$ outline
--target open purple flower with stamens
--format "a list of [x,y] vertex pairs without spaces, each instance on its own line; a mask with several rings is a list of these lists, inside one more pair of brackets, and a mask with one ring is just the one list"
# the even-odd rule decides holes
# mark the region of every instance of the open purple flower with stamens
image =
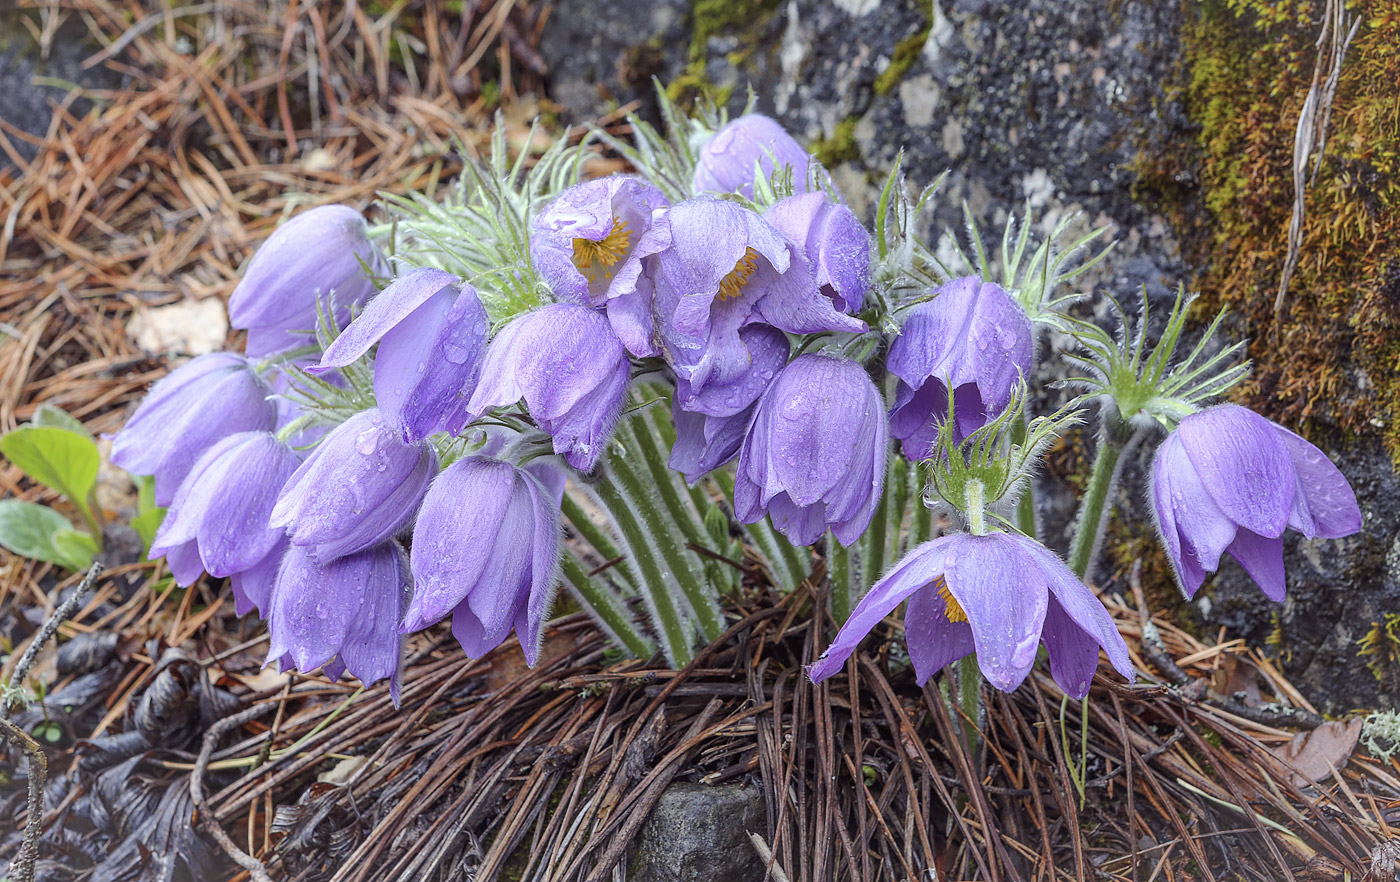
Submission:
[[553,438],[555,452],[563,456],[570,465],[584,471],[590,470],[603,452],[620,413],[631,369],[626,350],[601,313],[583,305],[564,303],[549,305],[516,318],[494,337],[488,348],[479,383],[468,407],[477,416],[494,407],[513,404],[523,397],[534,420]]
[[277,420],[277,405],[270,398],[273,390],[241,355],[220,352],[196,357],[157,382],[113,441],[111,461],[132,474],[154,476],[157,505],[169,506],[183,481],[202,454],[222,438],[238,432],[271,430]]
[[1286,590],[1281,534],[1290,527],[1308,538],[1340,538],[1360,531],[1361,513],[1354,494],[1345,478],[1320,450],[1296,434],[1239,405],[1221,404],[1186,417],[1158,448],[1152,467],[1152,508],[1159,532],[1182,590],[1189,599],[1199,590],[1207,573],[1217,570],[1222,553],[1229,552],[1271,600],[1284,601]]
[[790,347],[786,335],[774,328],[764,325],[750,325],[741,329],[739,336],[751,355],[751,368],[731,383],[724,384],[712,383],[698,394],[684,377],[679,377],[672,401],[672,415],[676,430],[676,439],[669,461],[670,467],[683,473],[691,484],[737,455],[759,398],[786,364]]
[[388,541],[329,562],[317,560],[306,548],[292,546],[283,559],[271,596],[268,623],[270,638],[268,662],[288,660],[300,671],[306,674],[324,665],[326,675],[336,680],[346,670],[368,685],[389,677],[391,697],[398,704],[402,641],[398,626],[408,599],[410,579],[407,555],[396,541]]
[[456,436],[469,422],[467,403],[478,379],[489,322],[475,289],[449,273],[428,267],[406,272],[372,299],[362,314],[327,348],[319,364],[309,370],[317,374],[354,363],[378,342],[374,365],[375,398],[384,416],[403,429],[405,439],[419,441],[440,430]]
[[674,206],[667,215],[673,236],[671,246],[650,259],[657,262],[656,314],[668,362],[699,393],[710,383],[729,385],[748,371],[753,359],[738,331],[747,324],[763,323],[791,333],[806,334],[828,331],[864,332],[867,325],[838,311],[821,292],[801,251],[758,215],[732,202],[702,196]]
[[867,528],[883,488],[889,439],[882,397],[860,364],[844,359],[809,354],[798,357],[783,369],[759,401],[740,452],[735,478],[734,511],[740,522],[755,523],[767,513],[777,529],[796,545],[810,545],[829,527],[843,545],[852,545]]
[[1130,681],[1135,677],[1127,646],[1100,600],[1051,552],[1034,540],[1015,534],[993,533],[985,535],[957,534],[937,538],[912,550],[866,593],[821,659],[809,668],[810,679],[817,683],[836,672],[871,630],[906,599],[905,632],[907,648],[920,686],[940,669],[974,652],[983,675],[996,688],[1009,692],[1019,686],[1033,668],[1040,643],[1046,646],[1052,676],[1067,695],[1081,700],[1088,692],[1102,647],[1113,667]]
[[270,527],[286,529],[293,546],[304,547],[321,563],[377,545],[395,536],[411,520],[437,468],[437,458],[430,444],[404,441],[398,429],[376,408],[355,415],[330,432],[287,481],[271,514]]
[[829,183],[829,177],[813,157],[796,142],[777,122],[762,114],[748,114],[732,121],[722,128],[701,148],[693,177],[693,187],[696,192],[737,193],[752,200],[756,169],[766,177],[771,177],[775,169],[783,165],[791,166],[794,192],[807,192],[811,166],[816,164],[818,176]]
[[545,620],[553,600],[560,548],[559,501],[534,475],[509,463],[473,455],[451,465],[432,484],[415,527],[411,560],[415,591],[401,629],[406,633],[425,628],[451,614],[454,634],[468,656],[478,659],[502,643],[514,627],[528,665],[535,663]]
[[638,178],[616,175],[577,185],[565,191],[536,217],[531,228],[531,262],[560,300],[606,309],[612,328],[629,351],[638,358],[659,355],[651,313],[653,282],[642,260],[670,244],[669,229],[660,215],[669,204],[660,191]]
[[315,341],[319,309],[328,310],[342,323],[349,318],[350,306],[363,302],[376,290],[366,268],[376,275],[386,274],[383,259],[369,239],[368,227],[360,213],[346,206],[332,205],[308,209],[280,226],[256,251],[228,303],[231,326],[249,330],[246,351],[250,357],[261,357]]
[[[268,432],[243,432],[224,438],[203,454],[180,486],[150,549],[151,557],[168,556],[187,543],[194,545],[203,570],[221,578],[248,570],[263,562],[283,540],[283,531],[269,527],[270,514],[284,484],[301,463],[297,455]],[[181,565],[182,572],[175,574],[181,585],[189,585],[188,571]],[[174,559],[183,562],[187,555],[183,549]]]
[[841,312],[853,314],[860,311],[869,283],[871,237],[850,209],[832,200],[824,192],[798,193],[779,201],[765,212],[764,219],[802,250],[814,274],[816,284]]
[[1021,307],[1003,288],[972,275],[947,283],[936,292],[934,299],[913,308],[888,353],[888,370],[899,378],[894,407],[890,414],[891,434],[902,442],[905,457],[917,461],[927,457],[942,425],[948,418],[951,393],[955,423],[954,441],[960,442],[1006,409],[1019,378],[1030,375],[1034,341],[1032,325]]

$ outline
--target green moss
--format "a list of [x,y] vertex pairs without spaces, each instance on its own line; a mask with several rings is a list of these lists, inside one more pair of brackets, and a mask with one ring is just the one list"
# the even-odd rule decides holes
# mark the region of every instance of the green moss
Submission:
[[1358,641],[1359,650],[1357,655],[1367,659],[1366,665],[1379,683],[1385,683],[1389,676],[1396,676],[1400,671],[1400,613],[1386,613],[1381,621],[1373,622],[1370,631]]
[[931,30],[933,21],[932,4],[920,4],[920,10],[924,18],[924,23],[922,27],[897,43],[891,57],[890,65],[876,78],[873,88],[877,95],[887,96],[903,79],[921,53]]
[[[1321,4],[1313,0],[1205,0],[1184,32],[1184,62],[1177,93],[1198,131],[1188,144],[1146,147],[1137,164],[1143,195],[1172,217],[1193,261],[1207,267],[1197,283],[1208,299],[1242,314],[1256,370],[1239,397],[1273,418],[1312,431],[1319,424],[1337,428],[1343,438],[1378,434],[1400,464],[1400,144],[1400,57],[1393,51],[1400,39],[1400,8],[1388,0],[1357,0],[1348,10],[1363,22],[1344,63],[1330,114],[1325,155],[1307,189],[1300,255],[1281,317],[1275,320],[1274,302],[1288,250],[1287,237],[1293,205],[1293,136],[1313,78]],[[1199,193],[1173,184],[1184,178],[1197,183]]]
[[782,0],[691,0],[691,32],[690,55],[692,62],[703,62],[707,53],[708,42],[711,37],[725,35],[752,35],[771,19],[773,15],[782,5]]
[[852,115],[838,123],[831,137],[819,140],[811,145],[810,151],[826,168],[833,168],[842,162],[858,160],[860,156],[854,133],[858,118]]

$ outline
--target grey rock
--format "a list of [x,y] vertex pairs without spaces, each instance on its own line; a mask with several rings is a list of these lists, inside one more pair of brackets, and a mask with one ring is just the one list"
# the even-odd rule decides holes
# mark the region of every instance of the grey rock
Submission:
[[[0,119],[35,136],[43,136],[48,130],[52,114],[50,103],[62,101],[69,91],[67,84],[75,84],[88,89],[112,88],[120,79],[100,64],[85,70],[81,63],[100,48],[88,41],[86,29],[76,18],[70,19],[57,29],[47,55],[24,23],[25,18],[37,22],[37,12],[0,7]],[[11,143],[25,160],[32,158],[37,152],[35,145],[11,136]],[[72,115],[81,116],[92,107],[91,101],[80,97],[67,109]],[[0,151],[0,168],[12,162],[6,152]],[[48,78],[36,84],[35,77]]]
[[629,882],[757,882],[763,878],[764,867],[749,839],[749,831],[763,833],[766,828],[764,801],[757,788],[738,783],[712,786],[694,783],[674,783],[666,789],[634,844],[628,876]]

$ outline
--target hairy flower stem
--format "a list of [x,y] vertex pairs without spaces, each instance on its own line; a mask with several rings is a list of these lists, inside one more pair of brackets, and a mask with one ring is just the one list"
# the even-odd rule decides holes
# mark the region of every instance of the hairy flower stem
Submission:
[[635,433],[629,423],[622,423],[617,429],[617,440],[634,453],[614,459],[615,469],[633,500],[634,508],[643,515],[644,524],[650,525],[657,546],[690,604],[706,640],[718,640],[724,629],[717,603],[717,594],[706,578],[698,555],[685,546],[687,541],[702,546],[707,537],[702,524],[676,485],[676,472],[666,472],[652,433]]
[[603,628],[635,658],[645,659],[655,653],[655,645],[638,628],[624,600],[613,591],[590,576],[588,571],[571,551],[566,551],[561,557],[562,573],[579,598]]
[[[1015,513],[1016,528],[1025,535],[1031,538],[1038,538],[1035,511],[1035,489],[1033,476],[1028,475],[1025,479],[1025,486],[1017,502]],[[1017,420],[1013,433],[1013,441],[1018,444],[1024,444],[1028,434],[1028,423],[1024,413]]]
[[[593,521],[574,498],[566,493],[561,501],[561,511],[572,527],[595,551],[602,560],[606,562],[617,560],[623,556],[619,549],[603,528]],[[625,581],[631,582],[629,571],[625,566],[618,569]]]
[[1100,440],[1088,486],[1083,496],[1068,561],[1069,568],[1082,580],[1086,579],[1102,539],[1111,509],[1109,502],[1112,489],[1116,484],[1121,454],[1131,436],[1128,427],[1120,422],[1100,434]]
[[693,658],[692,641],[676,604],[678,580],[652,543],[652,532],[644,526],[645,516],[639,517],[632,494],[624,491],[623,482],[614,465],[624,457],[610,456],[610,467],[596,486],[599,497],[610,514],[623,542],[622,554],[624,565],[632,571],[632,579],[646,601],[668,662],[672,667],[683,667]]
[[[810,573],[810,567],[786,538],[773,529],[765,517],[756,523],[743,525],[745,532],[759,552],[763,555],[768,564],[770,574],[777,588],[784,591],[793,590]],[[727,468],[714,471],[713,476],[724,497],[732,500],[734,492],[734,476]]]
[[848,618],[853,607],[851,562],[849,549],[844,546],[828,531],[826,538],[830,561],[828,575],[830,590],[830,610],[837,626],[843,625]]
[[967,656],[958,662],[958,697],[965,732],[971,757],[975,757],[979,748],[981,737],[980,727],[982,715],[981,693],[982,677],[975,653]]

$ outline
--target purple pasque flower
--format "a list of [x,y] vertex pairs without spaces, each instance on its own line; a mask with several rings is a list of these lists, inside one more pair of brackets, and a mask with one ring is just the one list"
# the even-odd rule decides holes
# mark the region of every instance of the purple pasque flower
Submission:
[[[249,570],[264,561],[283,540],[283,531],[269,527],[270,514],[284,484],[301,463],[296,454],[267,431],[237,433],[221,440],[204,453],[181,484],[151,547],[151,557],[168,556],[179,546],[194,544],[202,569],[219,578]],[[177,581],[188,572],[176,573]],[[184,553],[175,557],[183,563]]]
[[412,269],[386,287],[326,350],[319,364],[309,369],[316,374],[352,364],[377,343],[374,366],[375,401],[385,416],[401,428],[407,441],[421,440],[438,431],[459,434],[470,420],[466,405],[477,381],[490,322],[475,290],[449,273],[431,268]]
[[503,642],[514,627],[527,663],[533,666],[556,585],[560,547],[559,498],[530,472],[503,461],[471,455],[446,468],[429,489],[414,531],[411,559],[414,593],[402,626],[404,634],[425,628],[451,614],[453,633],[469,657],[480,658]]
[[709,384],[731,385],[749,370],[753,359],[738,331],[744,326],[762,323],[797,335],[831,331],[864,332],[867,325],[836,310],[831,300],[823,296],[801,251],[755,213],[732,202],[700,196],[674,206],[667,214],[673,244],[651,259],[658,265],[655,311],[666,354],[675,371],[699,393]]
[[1088,693],[1101,646],[1115,669],[1131,682],[1134,672],[1126,645],[1104,606],[1058,557],[1034,540],[1020,535],[996,532],[984,535],[958,534],[943,536],[914,548],[866,593],[821,659],[809,668],[809,677],[817,683],[837,672],[862,639],[906,598],[905,633],[908,652],[920,686],[938,670],[976,651],[979,668],[991,685],[1008,692],[1019,686],[1033,668],[1040,643],[1046,646],[1052,676],[1066,694],[1080,700]]
[[829,177],[812,156],[797,143],[777,122],[762,114],[747,114],[732,121],[718,131],[701,149],[693,176],[694,192],[737,193],[752,200],[756,165],[764,176],[771,177],[775,169],[783,165],[791,166],[794,192],[807,192],[810,175],[809,167],[816,164],[821,180],[829,182]]
[[391,697],[398,705],[402,639],[398,626],[408,599],[410,580],[408,557],[398,542],[390,540],[328,562],[315,557],[308,548],[292,545],[283,558],[271,593],[268,623],[270,642],[268,661],[288,660],[304,674],[324,665],[326,675],[336,680],[346,670],[368,685],[389,677]]
[[1316,447],[1294,433],[1239,405],[1220,404],[1186,417],[1158,448],[1152,466],[1150,499],[1156,524],[1181,588],[1189,599],[1199,590],[1207,573],[1217,570],[1222,553],[1229,552],[1270,599],[1282,602],[1286,591],[1281,534],[1290,527],[1308,538],[1340,538],[1360,531],[1362,517],[1354,493],[1342,473]]
[[247,355],[261,357],[315,341],[319,308],[329,310],[341,323],[348,319],[351,306],[365,301],[376,289],[365,267],[378,276],[387,272],[382,257],[369,239],[368,227],[359,212],[344,205],[313,207],[282,224],[256,251],[228,303],[231,326],[248,330]]
[[396,426],[378,409],[369,409],[350,418],[329,433],[286,482],[271,514],[270,527],[285,528],[293,546],[307,548],[310,554],[322,563],[375,546],[395,536],[412,518],[438,466],[434,448],[423,442],[405,442]]
[[589,471],[602,453],[621,410],[631,369],[626,350],[601,312],[570,302],[550,305],[515,318],[489,344],[478,386],[469,403],[469,412],[478,416],[493,407],[513,404],[523,397],[535,422],[553,438],[555,452],[577,469]]
[[891,434],[902,442],[905,457],[917,461],[927,457],[942,424],[947,421],[951,393],[955,423],[954,441],[960,442],[1006,409],[1018,380],[1030,374],[1034,341],[1032,325],[1020,305],[1002,287],[970,275],[945,284],[935,294],[934,299],[914,307],[888,352],[887,367],[899,380],[890,420]]
[[133,474],[154,476],[156,504],[170,506],[180,485],[201,455],[223,437],[240,432],[271,430],[277,420],[277,406],[270,398],[273,388],[253,370],[246,357],[221,351],[192,359],[155,384],[113,442],[111,462]]
[[265,618],[270,614],[270,603],[272,591],[275,585],[282,561],[291,546],[283,532],[276,545],[263,559],[253,566],[230,575],[230,586],[235,600],[235,611],[240,617],[256,609],[260,617]]
[[859,313],[869,284],[870,253],[872,245],[871,236],[849,208],[832,200],[823,192],[798,193],[778,201],[765,212],[764,219],[802,250],[814,274],[816,283],[824,295],[830,299],[839,311],[850,314]]
[[683,473],[691,484],[737,455],[759,398],[786,363],[790,347],[786,335],[771,326],[755,324],[740,329],[740,336],[751,357],[750,369],[731,383],[710,385],[698,393],[684,377],[678,377],[676,390],[672,398],[672,415],[676,430],[676,440],[669,459],[669,467]]
[[653,280],[644,267],[644,258],[669,245],[669,228],[660,215],[670,205],[659,190],[642,180],[619,174],[573,186],[564,192],[534,219],[531,235],[531,260],[559,300],[606,309],[612,327],[628,351],[638,357],[653,357],[660,353],[654,334],[651,311]]
[[755,523],[767,513],[777,529],[796,545],[811,545],[829,527],[842,545],[852,545],[867,528],[882,491],[889,443],[883,399],[863,367],[854,361],[806,353],[786,366],[759,400],[740,451],[735,479],[734,510],[740,522]]

